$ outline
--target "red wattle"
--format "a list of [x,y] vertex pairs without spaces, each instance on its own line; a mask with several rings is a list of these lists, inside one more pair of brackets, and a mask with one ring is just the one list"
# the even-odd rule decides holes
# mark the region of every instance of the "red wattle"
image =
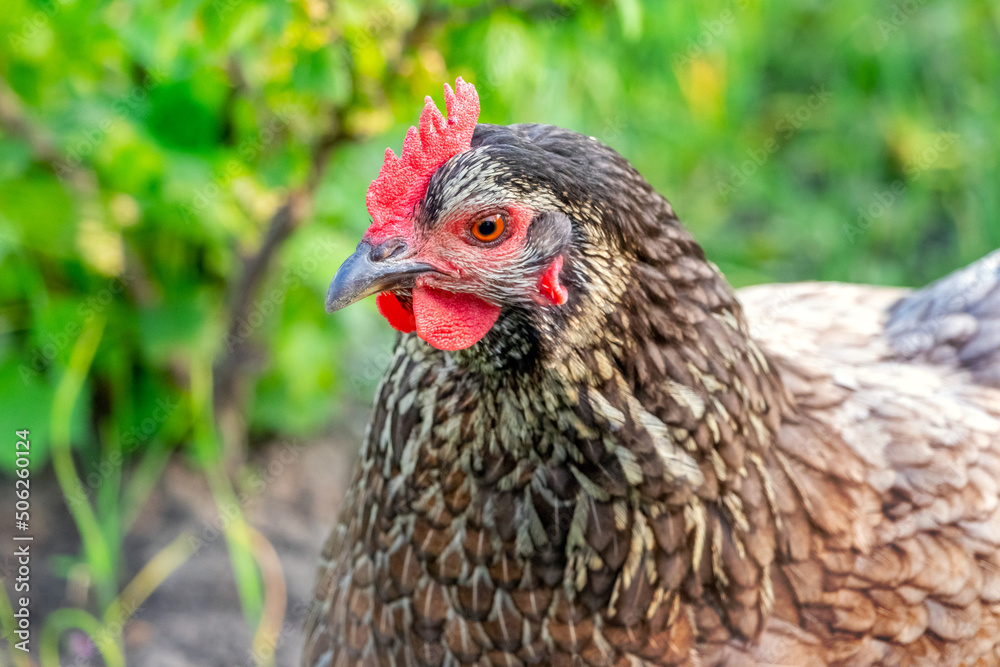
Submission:
[[499,316],[501,308],[470,294],[454,293],[418,285],[413,290],[413,312],[416,322],[416,329],[418,336],[436,348],[443,350],[455,350],[466,349],[481,340],[495,323]]
[[376,304],[379,311],[387,320],[394,329],[403,333],[412,333],[416,328],[416,324],[413,311],[404,306],[394,294],[390,292],[382,292],[377,295],[376,300]]

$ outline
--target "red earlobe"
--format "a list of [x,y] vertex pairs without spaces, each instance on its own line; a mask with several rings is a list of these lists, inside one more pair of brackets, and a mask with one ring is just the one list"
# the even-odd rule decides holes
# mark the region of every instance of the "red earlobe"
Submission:
[[377,295],[376,300],[376,304],[379,311],[386,319],[394,329],[403,333],[410,333],[416,330],[416,324],[414,315],[412,310],[408,308],[391,292],[382,292]]
[[560,283],[560,275],[563,264],[563,257],[560,255],[553,260],[540,279],[538,288],[541,296],[547,301],[553,305],[564,305],[568,299],[568,290]]

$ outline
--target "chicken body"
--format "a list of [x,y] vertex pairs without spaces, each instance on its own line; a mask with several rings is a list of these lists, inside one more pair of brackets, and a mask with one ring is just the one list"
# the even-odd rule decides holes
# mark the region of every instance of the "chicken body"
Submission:
[[454,199],[498,191],[543,212],[532,225],[573,226],[563,276],[571,297],[563,309],[507,302],[489,334],[467,350],[438,351],[413,334],[402,334],[378,393],[354,481],[323,555],[303,663],[309,665],[1000,665],[1000,390],[992,386],[1000,365],[1000,254],[922,292],[828,284],[757,287],[736,296],[659,195],[618,155],[589,138],[547,126],[478,127],[470,150],[453,158],[432,179],[416,219],[434,220]]

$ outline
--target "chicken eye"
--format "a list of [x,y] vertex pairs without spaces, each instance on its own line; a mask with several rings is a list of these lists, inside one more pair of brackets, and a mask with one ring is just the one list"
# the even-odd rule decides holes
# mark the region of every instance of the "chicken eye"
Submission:
[[502,234],[505,228],[505,223],[503,217],[499,214],[486,217],[480,220],[473,226],[471,231],[473,236],[479,241],[488,243],[497,240]]

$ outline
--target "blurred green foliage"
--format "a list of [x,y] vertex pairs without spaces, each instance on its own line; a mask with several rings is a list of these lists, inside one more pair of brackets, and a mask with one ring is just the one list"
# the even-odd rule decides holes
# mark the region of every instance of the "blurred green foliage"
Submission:
[[[225,538],[260,665],[272,652],[252,528],[242,521],[229,465],[247,440],[314,435],[359,418],[388,359],[393,334],[368,302],[328,317],[322,306],[327,283],[368,225],[364,192],[379,170],[385,145],[398,150],[427,93],[441,100],[441,84],[461,75],[479,88],[484,123],[549,122],[595,136],[621,151],[665,195],[735,285],[811,278],[919,286],[1000,246],[1000,5],[986,0],[805,1],[711,0],[699,4],[608,0],[464,0],[5,0],[0,16],[0,401],[0,434],[30,428],[34,470],[51,460],[81,537],[81,556],[53,560],[58,573],[90,592],[91,610],[60,608],[42,626],[43,663],[55,664],[63,631],[76,626],[94,638],[108,664],[123,664],[121,626],[147,595],[197,548],[182,534],[125,586],[121,580],[121,543],[172,452],[181,448],[205,471],[218,506],[235,509]],[[13,469],[13,446],[0,448],[0,475]],[[10,606],[0,594],[0,623],[10,628]]]
[[[386,362],[392,334],[368,304],[328,317],[321,306],[328,281],[368,224],[363,196],[387,145],[397,149],[428,92],[440,101],[441,84],[460,75],[478,86],[485,123],[546,122],[592,134],[620,150],[665,194],[735,285],[774,280],[831,279],[916,286],[1000,246],[1000,56],[1000,8],[996,3],[850,0],[839,3],[711,0],[702,4],[617,1],[416,2],[412,0],[103,0],[5,0],[0,25],[0,390],[3,432],[30,426],[38,457],[45,457],[54,392],[77,338],[92,320],[107,324],[70,423],[84,474],[103,455],[180,447],[192,439],[191,367],[229,363],[246,379],[234,400],[253,439],[318,433],[344,418],[343,406],[366,401]],[[275,214],[287,203],[302,204],[286,242],[276,243],[241,316],[232,309],[249,262],[265,247]],[[13,449],[0,447],[0,468],[11,470]]]

